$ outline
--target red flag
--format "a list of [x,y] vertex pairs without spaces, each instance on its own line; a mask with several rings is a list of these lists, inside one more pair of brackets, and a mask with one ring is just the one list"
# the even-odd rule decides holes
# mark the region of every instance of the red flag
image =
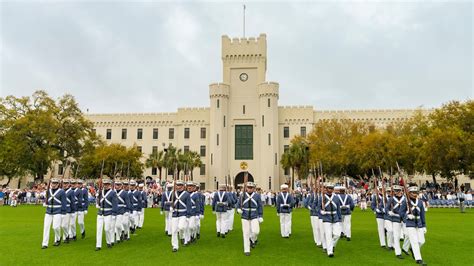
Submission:
[[399,182],[399,185],[404,186],[404,181],[402,176]]

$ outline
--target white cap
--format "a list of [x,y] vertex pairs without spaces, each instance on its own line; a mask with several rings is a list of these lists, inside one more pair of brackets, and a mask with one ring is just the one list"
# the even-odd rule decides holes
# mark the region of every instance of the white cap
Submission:
[[330,182],[326,182],[324,185],[325,187],[330,188],[334,188],[334,184]]
[[418,192],[418,187],[416,186],[411,186],[413,187],[409,187],[408,190],[410,192]]
[[251,182],[247,182],[246,186],[249,187],[255,187],[255,183]]
[[173,183],[169,183],[165,186],[168,188],[173,188]]
[[141,183],[137,186],[143,188],[145,186],[143,185],[145,184]]
[[130,185],[135,186],[137,185],[135,184],[137,184],[135,180],[130,180]]
[[101,182],[104,184],[110,184],[113,182],[109,179],[105,179]]
[[51,178],[51,183],[59,183],[59,179],[57,178]]
[[288,185],[286,184],[282,184],[280,187],[280,189],[288,189]]
[[395,190],[402,190],[402,187],[399,185],[394,185],[393,188]]
[[177,180],[176,183],[176,185],[184,185],[184,181],[180,180]]

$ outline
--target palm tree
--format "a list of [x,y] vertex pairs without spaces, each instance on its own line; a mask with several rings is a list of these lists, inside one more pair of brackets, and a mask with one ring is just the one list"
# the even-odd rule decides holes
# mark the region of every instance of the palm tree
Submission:
[[163,165],[166,169],[166,179],[167,181],[168,174],[168,170],[171,169],[172,169],[173,175],[175,174],[178,160],[177,155],[177,151],[176,147],[175,147],[170,144],[166,150],[166,152],[164,156],[164,161]]
[[193,180],[193,172],[194,168],[200,168],[202,165],[202,163],[200,155],[198,152],[191,152],[190,155],[191,155],[190,157],[191,161],[190,165],[191,173],[191,180]]
[[165,155],[163,151],[158,151],[160,152],[154,152],[148,156],[150,157],[146,159],[145,166],[149,168],[158,168],[159,172],[159,178],[161,182],[162,174],[162,168],[164,167],[165,163],[165,159],[164,157]]

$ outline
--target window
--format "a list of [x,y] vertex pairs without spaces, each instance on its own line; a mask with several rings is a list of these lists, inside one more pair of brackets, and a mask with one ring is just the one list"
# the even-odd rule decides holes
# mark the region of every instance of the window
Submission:
[[200,168],[200,175],[205,175],[205,174],[206,170],[205,172],[206,167],[205,169],[205,164],[202,164]]
[[174,128],[170,128],[169,131],[169,139],[174,139]]
[[201,145],[200,148],[200,155],[201,157],[205,157],[206,155],[206,147],[205,145]]
[[271,176],[269,176],[269,184],[268,189],[271,190],[271,186],[272,180]]
[[106,139],[110,140],[112,137],[112,129],[107,129],[106,134]]
[[185,139],[189,139],[190,137],[190,129],[189,128],[185,128],[184,131],[184,137]]
[[142,152],[142,146],[137,146],[137,150],[140,152]]
[[64,169],[63,164],[59,164],[58,167],[58,175],[63,175],[64,171]]
[[262,115],[262,126],[263,128],[265,123],[264,116],[265,115]]
[[289,138],[289,127],[284,127],[284,133],[283,131],[284,137],[285,138]]
[[268,137],[268,144],[270,147],[271,143],[271,135],[269,132]]
[[206,128],[201,128],[201,133],[200,131],[201,139],[205,139],[206,137]]
[[269,97],[267,100],[267,104],[269,108],[271,106],[270,99]]
[[306,137],[306,127],[301,127],[300,130],[300,134],[302,137]]
[[226,116],[224,116],[223,119],[223,127],[226,127]]
[[153,175],[157,175],[157,168],[155,167],[153,167],[151,173]]
[[238,160],[252,160],[253,158],[253,126],[251,125],[236,125],[235,128],[235,159]]
[[278,164],[278,160],[277,153],[275,153],[274,162],[276,166]]
[[205,183],[201,182],[200,185],[200,189],[201,191],[205,191]]
[[289,168],[285,168],[284,171],[284,175],[289,175],[290,171],[290,169]]
[[123,140],[127,139],[127,129],[122,129],[121,139]]
[[286,153],[289,149],[289,145],[284,145],[284,153]]
[[189,152],[189,146],[184,146],[183,149],[184,152]]
[[143,136],[143,129],[139,128],[138,130],[137,128],[137,139],[141,140]]
[[221,100],[217,99],[217,108],[220,108],[220,101]]
[[245,105],[243,105],[243,114],[245,114]]
[[154,128],[153,131],[153,139],[158,139],[158,128]]
[[211,152],[211,165],[213,165],[213,154]]
[[217,134],[217,146],[219,146],[219,134]]
[[158,146],[152,146],[152,154],[154,154],[158,152]]

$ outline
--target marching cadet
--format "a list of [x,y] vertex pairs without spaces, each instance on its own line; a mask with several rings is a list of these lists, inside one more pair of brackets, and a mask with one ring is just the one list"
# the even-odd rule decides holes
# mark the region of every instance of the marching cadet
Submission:
[[205,195],[200,191],[200,187],[199,183],[196,183],[196,188],[197,192],[200,197],[200,202],[201,206],[200,209],[200,213],[197,228],[197,239],[200,239],[200,234],[201,220],[204,219],[205,201]]
[[66,196],[66,205],[67,213],[63,216],[62,220],[63,238],[63,243],[69,243],[70,238],[72,238],[71,230],[70,229],[72,222],[73,213],[75,212],[74,196],[74,192],[71,187],[69,179],[64,179],[63,182],[63,189],[65,190]]
[[321,247],[321,241],[318,217],[318,197],[316,193],[317,192],[312,191],[310,195],[306,198],[304,202],[304,206],[310,210],[310,217],[313,234],[313,238],[315,243],[318,247]]
[[276,206],[277,214],[280,218],[280,224],[281,236],[288,239],[291,234],[291,217],[292,209],[295,203],[293,196],[288,192],[288,185],[282,184],[280,187],[281,191],[278,195],[276,199]]
[[98,194],[96,207],[98,208],[97,222],[96,243],[96,251],[100,250],[102,246],[102,231],[104,230],[105,232],[107,247],[110,248],[113,246],[114,238],[114,234],[115,230],[113,221],[115,216],[117,215],[118,201],[116,192],[112,188],[112,181],[109,179],[105,179],[102,181],[104,188]]
[[129,181],[124,179],[123,184],[123,195],[125,202],[125,211],[123,215],[123,228],[124,240],[130,240],[130,234],[131,222],[133,210],[133,206],[131,202],[131,194],[129,188]]
[[46,193],[46,199],[43,205],[46,209],[46,213],[45,213],[43,233],[42,249],[47,249],[49,241],[51,224],[55,235],[54,246],[59,246],[61,242],[61,220],[62,216],[66,214],[66,197],[65,193],[63,189],[59,188],[59,180],[55,178],[50,179],[50,184]]
[[405,224],[411,248],[410,250],[417,264],[425,265],[422,259],[421,252],[421,248],[425,241],[425,233],[427,232],[426,228],[425,211],[422,201],[418,199],[418,187],[415,185],[408,188],[409,193],[408,194],[409,199],[406,199],[401,206],[400,210],[400,214]]
[[234,219],[235,211],[235,207],[237,203],[238,199],[236,195],[232,190],[231,186],[228,186],[227,191],[227,192],[229,195],[230,203],[227,207],[228,211],[227,212],[227,232],[232,231],[233,229]]
[[[426,191],[427,190],[422,188],[420,193],[419,196],[419,197],[423,203],[425,210],[425,212],[428,212],[429,202],[428,195]],[[463,192],[461,191],[460,191],[461,193]]]
[[346,189],[345,186],[339,186],[336,188],[340,191],[337,195],[341,203],[341,213],[342,217],[341,222],[341,228],[342,230],[341,237],[345,237],[349,242],[351,239],[351,214],[354,209],[355,206],[353,200],[351,196],[347,194],[345,194]]
[[161,209],[160,213],[161,215],[165,214],[165,234],[169,236],[171,236],[171,222],[172,214],[170,211],[171,206],[172,208],[172,203],[171,199],[173,191],[173,184],[169,182],[166,186],[166,191],[162,194],[161,201]]
[[130,193],[132,209],[131,226],[131,233],[134,234],[138,225],[138,219],[139,221],[138,214],[139,209],[140,211],[141,194],[136,188],[137,184],[136,181],[132,180],[130,182],[131,189]]
[[391,219],[392,223],[393,241],[396,258],[403,259],[401,255],[400,239],[402,238],[402,221],[400,213],[401,206],[404,204],[405,198],[402,191],[402,187],[398,185],[393,185],[394,195],[387,203],[385,211]]
[[187,230],[185,233],[185,243],[189,244],[195,242],[196,238],[197,230],[197,226],[201,212],[200,207],[201,209],[200,197],[198,193],[196,191],[196,185],[194,182],[190,181],[187,184],[187,191],[190,195],[191,207],[191,214],[188,221],[188,225]]
[[217,237],[225,238],[226,234],[227,212],[227,206],[232,203],[229,193],[226,192],[226,187],[224,183],[219,186],[219,191],[215,193],[212,202],[212,210],[216,217],[216,223]]
[[75,211],[73,214],[71,224],[69,235],[71,235],[73,240],[75,241],[77,240],[76,233],[76,222],[79,218],[79,212],[80,214],[81,212],[83,217],[82,207],[83,206],[82,201],[83,198],[82,193],[82,184],[78,184],[77,180],[73,179],[71,182],[73,191],[74,193],[74,203],[72,203],[76,206],[74,207]]
[[255,184],[252,182],[247,182],[245,192],[243,192],[239,202],[237,211],[241,216],[243,234],[244,248],[244,253],[246,256],[250,256],[250,247],[254,248],[258,242],[258,237],[260,230],[260,226],[259,224],[263,222],[263,207],[260,195],[255,192]]
[[382,186],[379,186],[377,191],[379,193],[375,193],[372,197],[371,204],[371,208],[376,216],[377,227],[378,231],[379,239],[381,247],[384,248],[386,247],[385,231],[384,224],[384,215],[383,200],[382,191],[381,193]]
[[78,206],[77,218],[77,222],[80,228],[81,236],[82,239],[86,238],[85,237],[85,233],[84,216],[87,211],[88,204],[88,200],[87,189],[84,189],[83,186],[84,181],[78,178],[77,183],[77,189],[80,193],[77,193],[77,198],[78,196],[80,202]]
[[123,184],[120,180],[116,180],[118,181],[115,181],[115,192],[117,195],[117,214],[115,220],[115,241],[113,242],[119,243],[124,240],[125,240],[125,229],[128,225],[128,222],[126,220],[125,213],[127,213],[127,202],[129,198],[126,191],[121,188],[123,188]]
[[323,185],[322,188],[322,190],[319,196],[318,197],[317,203],[318,202],[317,208],[318,216],[318,221],[320,234],[320,238],[322,243],[323,252],[326,253],[327,251],[327,242],[326,240],[324,227],[323,220],[323,216],[321,212],[322,206],[323,196],[326,191],[326,189]]
[[184,190],[184,182],[180,180],[176,180],[176,190],[173,194],[173,205],[170,210],[172,213],[172,220],[171,227],[172,239],[171,237],[172,251],[177,252],[179,248],[179,236],[184,236],[188,221],[191,215],[191,203],[190,194]]
[[341,230],[340,223],[342,217],[340,208],[341,204],[338,197],[333,193],[334,187],[333,183],[326,183],[325,185],[326,191],[323,195],[322,202],[321,211],[323,222],[327,252],[329,257],[334,257],[334,250],[336,246],[341,234]]
[[365,191],[366,190],[362,190],[361,192],[360,201],[360,207],[362,211],[368,210],[367,209],[367,195]]
[[390,250],[394,250],[393,245],[394,247],[394,240],[393,235],[392,222],[391,218],[387,212],[384,210],[386,210],[386,206],[390,200],[391,198],[391,188],[387,186],[386,191],[385,199],[383,202],[384,222],[384,227],[386,231],[387,243],[387,248]]
[[140,229],[143,227],[144,219],[145,208],[147,208],[147,194],[144,190],[144,184],[142,183],[138,185],[138,188],[140,195],[139,209],[137,213],[138,213],[138,229]]

